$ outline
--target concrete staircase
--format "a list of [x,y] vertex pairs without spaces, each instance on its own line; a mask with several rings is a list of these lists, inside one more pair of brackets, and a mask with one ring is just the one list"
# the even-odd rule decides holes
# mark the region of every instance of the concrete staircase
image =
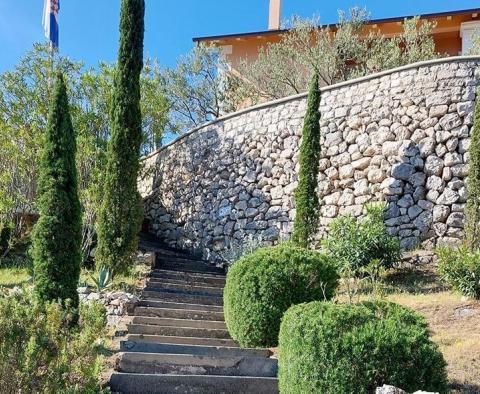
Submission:
[[223,289],[225,282],[225,276],[222,270],[178,252],[163,250],[157,252],[157,266],[151,273],[142,295],[142,300],[135,310],[134,316],[128,326],[128,334],[122,342],[115,373],[111,375],[110,386],[113,393],[230,393],[278,393],[277,378],[277,360],[269,358],[270,352],[266,349],[241,349],[229,336],[223,317]]

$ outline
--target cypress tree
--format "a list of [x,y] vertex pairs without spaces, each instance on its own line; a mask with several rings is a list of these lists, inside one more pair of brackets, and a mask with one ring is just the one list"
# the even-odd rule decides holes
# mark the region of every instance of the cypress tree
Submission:
[[321,98],[318,73],[315,73],[311,81],[308,98],[307,109],[304,121],[300,151],[299,162],[300,166],[298,186],[295,192],[296,215],[294,223],[293,240],[297,245],[302,247],[307,248],[317,230],[319,214],[319,200],[316,192],[320,155],[320,114],[319,109]]
[[77,287],[80,273],[81,255],[81,208],[77,188],[77,173],[75,161],[76,147],[76,141],[69,110],[69,105],[66,87],[62,74],[58,72],[53,92],[53,99],[50,105],[45,139],[39,165],[38,194],[39,219],[34,229],[32,239],[32,255],[34,263],[34,276],[35,292],[38,298],[42,302],[59,300],[65,304],[65,300],[70,300],[70,306],[75,309],[78,307],[78,301]]
[[144,11],[144,0],[122,0],[120,24],[120,39],[118,59],[114,80],[114,90],[111,114],[111,138],[108,146],[106,171],[103,188],[103,201],[100,209],[97,228],[98,236],[98,244],[96,256],[97,267],[104,266],[109,268],[115,273],[123,272],[127,270],[131,263],[138,246],[138,236],[143,215],[140,196],[137,189],[137,178],[140,165],[139,161],[140,147],[142,138],[140,100],[140,75],[143,65]]
[[471,144],[469,150],[469,170],[467,187],[468,191],[468,197],[465,211],[466,217],[466,236],[469,247],[473,250],[480,248],[480,100],[479,98],[480,90],[478,90],[474,113],[474,124],[471,133]]

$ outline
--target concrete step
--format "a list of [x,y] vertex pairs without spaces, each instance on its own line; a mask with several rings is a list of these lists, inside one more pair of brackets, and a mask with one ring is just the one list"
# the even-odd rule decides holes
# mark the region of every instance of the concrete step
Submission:
[[176,255],[161,253],[156,253],[157,261],[168,263],[166,262],[177,262],[181,263],[185,262],[190,263],[205,264],[203,265],[214,267],[214,265],[208,263],[207,261],[188,256]]
[[224,285],[226,280],[225,275],[213,274],[207,274],[191,273],[159,269],[154,269],[150,274],[150,278],[165,279],[169,279],[180,280],[193,283],[199,284],[217,284]]
[[[243,356],[268,358],[271,352],[267,349],[244,349],[236,347],[222,346],[212,346],[190,345],[143,342],[141,338],[133,338],[139,336],[129,335],[126,341],[120,341],[120,350],[124,352],[158,353],[169,354],[185,354],[201,356],[230,356],[234,357]],[[132,339],[138,339],[135,341]]]
[[161,249],[156,252],[157,256],[163,258],[176,258],[189,260],[200,261],[205,261],[200,258],[200,257],[189,254],[184,252],[178,251],[165,250]]
[[219,312],[223,313],[223,306],[210,305],[190,303],[182,303],[163,301],[155,299],[144,299],[139,302],[139,307],[163,308],[176,309],[183,309],[195,311],[206,312]]
[[193,327],[179,327],[165,326],[141,324],[127,324],[128,333],[135,334],[160,335],[167,336],[193,337],[200,338],[206,338],[229,339],[230,337],[228,331],[224,329],[192,328]]
[[195,304],[223,306],[223,301],[222,297],[214,296],[200,295],[184,293],[176,293],[164,291],[159,291],[150,289],[146,289],[141,293],[144,299],[156,300],[160,300],[169,302],[182,303]]
[[204,286],[196,284],[186,283],[172,283],[167,280],[153,280],[151,279],[147,281],[147,288],[164,289],[181,291],[192,292],[209,295],[216,295],[223,296],[223,286],[219,285],[215,286]]
[[278,366],[277,360],[264,358],[241,356],[205,356],[177,354],[141,353],[136,352],[132,353],[120,353],[116,370],[120,372],[148,374],[196,375],[248,376],[255,377],[276,377]]
[[167,261],[162,262],[157,260],[155,268],[158,269],[170,270],[177,271],[193,273],[210,274],[225,274],[224,270],[214,266],[208,265],[205,263],[189,261],[182,262],[178,261]]
[[194,375],[167,375],[145,374],[115,373],[111,376],[110,385],[111,391],[126,394],[165,394],[178,393],[201,394],[243,394],[247,393],[252,394],[274,394],[278,393],[278,384],[276,378],[254,377],[237,377]]
[[219,347],[217,346],[234,347],[238,347],[237,343],[231,339],[208,338],[202,337],[184,337],[180,336],[160,335],[138,334],[129,333],[126,338],[128,342],[129,341],[146,343],[155,344],[174,344],[189,345],[210,346]]
[[146,284],[148,285],[142,291],[159,291],[168,293],[183,294],[202,296],[206,296],[223,297],[223,291],[219,291],[215,288],[212,293],[205,290],[198,290],[198,286],[196,290],[190,290],[188,287],[184,288],[179,287],[173,288],[169,286],[168,287],[160,286],[150,286],[150,284]]
[[136,324],[157,325],[161,326],[184,327],[195,328],[214,329],[218,329],[227,330],[225,322],[221,321],[196,320],[188,319],[179,319],[159,317],[134,316],[132,320],[132,324]]
[[200,311],[184,309],[157,308],[147,307],[136,307],[135,312],[135,316],[160,317],[164,318],[181,319],[187,319],[203,321],[223,321],[224,317],[223,312],[205,311]]
[[208,287],[224,289],[225,283],[221,282],[213,283],[206,283],[199,281],[194,278],[181,278],[183,277],[173,279],[171,278],[166,278],[150,277],[147,281],[154,283],[161,283],[179,285],[195,286]]

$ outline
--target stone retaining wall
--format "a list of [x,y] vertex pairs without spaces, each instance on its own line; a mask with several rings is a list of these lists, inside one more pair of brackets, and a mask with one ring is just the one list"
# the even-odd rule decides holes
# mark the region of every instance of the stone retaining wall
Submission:
[[[441,242],[456,243],[462,237],[466,196],[465,181],[475,96],[478,79],[475,74],[480,58],[459,57],[420,63],[324,88],[321,103],[322,156],[318,181],[318,192],[322,203],[320,237],[334,217],[346,214],[361,216],[365,202],[386,201],[388,205],[386,223],[391,233],[400,237],[402,247],[408,249],[421,245],[428,249]],[[270,243],[290,236],[295,213],[293,196],[297,183],[298,151],[307,97],[303,94],[252,108],[225,117],[196,129],[146,158],[144,162],[146,171],[140,183],[145,202],[145,214],[151,230],[173,246],[192,249],[221,251],[251,234]]]

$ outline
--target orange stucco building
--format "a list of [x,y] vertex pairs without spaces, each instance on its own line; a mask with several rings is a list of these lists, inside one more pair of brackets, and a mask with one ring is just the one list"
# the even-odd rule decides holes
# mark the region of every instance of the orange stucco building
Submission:
[[[260,48],[274,42],[278,42],[288,30],[280,29],[281,11],[282,0],[270,0],[269,30],[263,31],[194,38],[194,43],[203,43],[220,47],[230,66],[235,70],[238,64],[244,59],[248,61],[253,60],[257,57]],[[454,56],[465,54],[471,44],[471,38],[476,29],[480,29],[480,8],[476,9],[460,10],[430,14],[420,15],[421,19],[436,22],[436,26],[433,31],[433,35],[438,52]],[[405,18],[410,18],[414,16],[402,16],[394,18],[371,20],[367,26],[368,30],[377,30],[387,37],[392,37],[403,32],[402,24]],[[335,25],[329,26],[334,29]]]

